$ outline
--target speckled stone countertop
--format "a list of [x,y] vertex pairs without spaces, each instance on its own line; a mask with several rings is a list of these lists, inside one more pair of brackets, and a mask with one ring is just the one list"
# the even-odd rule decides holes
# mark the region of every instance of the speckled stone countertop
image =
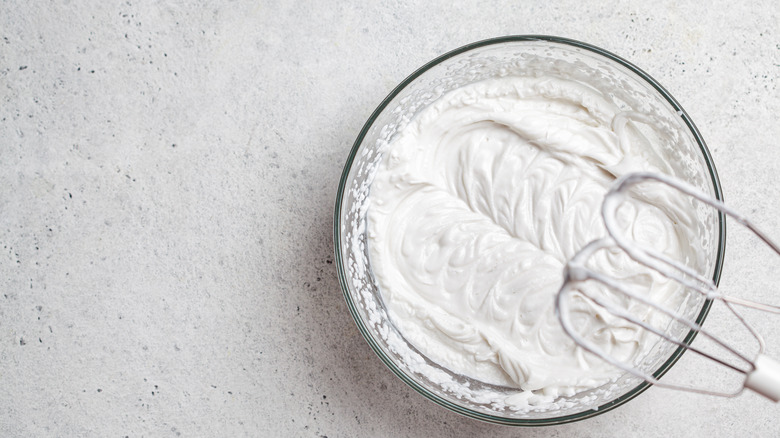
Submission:
[[[429,59],[469,42],[509,34],[558,35],[589,42],[627,58],[659,80],[688,111],[709,143],[729,203],[752,217],[775,237],[780,237],[780,121],[780,3],[770,0],[755,3],[671,1],[451,2],[348,1],[344,2],[240,1],[224,2],[6,1],[0,5],[0,383],[0,436],[299,436],[303,437],[598,436],[777,436],[780,432],[779,407],[751,394],[728,400],[653,388],[621,408],[584,422],[539,429],[512,429],[463,418],[428,401],[397,379],[374,355],[349,316],[337,279],[332,245],[332,215],[338,179],[353,141],[372,110],[398,82]],[[777,293],[778,264],[735,231],[729,238],[723,288],[756,291],[767,300]],[[768,318],[759,326],[776,357],[780,356],[780,320]],[[719,375],[680,369],[671,376],[718,386]],[[733,322],[708,320],[708,325],[728,327],[730,340]]]

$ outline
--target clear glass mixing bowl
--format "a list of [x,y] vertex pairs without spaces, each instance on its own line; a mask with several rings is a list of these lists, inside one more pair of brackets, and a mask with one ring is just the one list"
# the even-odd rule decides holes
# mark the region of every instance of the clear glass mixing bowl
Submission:
[[[591,85],[617,102],[623,109],[650,115],[666,136],[676,139],[673,143],[654,145],[676,163],[675,174],[717,198],[722,199],[719,181],[709,152],[700,134],[687,114],[672,96],[650,76],[627,61],[602,49],[573,40],[544,36],[510,36],[473,43],[445,54],[418,69],[393,90],[370,116],[357,138],[347,160],[339,186],[335,211],[335,254],[342,289],[350,311],[359,329],[371,347],[392,372],[422,395],[451,410],[476,419],[508,425],[531,426],[560,424],[588,418],[615,408],[632,399],[649,387],[648,383],[626,375],[613,384],[569,397],[560,397],[553,410],[515,411],[495,401],[489,394],[517,392],[512,388],[496,387],[452,372],[431,361],[409,344],[390,321],[372,274],[366,238],[367,199],[374,171],[382,158],[380,149],[420,111],[445,93],[458,87],[488,78],[511,75],[552,75],[576,80]],[[721,271],[725,240],[725,222],[719,214],[701,211],[699,228],[705,256],[699,270],[712,276],[717,285]],[[680,357],[685,349],[666,349],[650,363],[656,377],[661,377]],[[693,300],[684,312],[702,323],[709,309],[709,301]],[[696,334],[683,332],[677,334],[689,344]]]

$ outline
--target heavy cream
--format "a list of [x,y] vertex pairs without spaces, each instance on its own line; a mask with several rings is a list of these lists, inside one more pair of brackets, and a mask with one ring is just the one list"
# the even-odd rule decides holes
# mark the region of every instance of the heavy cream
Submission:
[[[384,154],[370,189],[368,216],[368,246],[373,272],[392,321],[403,336],[422,353],[443,367],[486,383],[516,387],[550,399],[602,385],[621,374],[617,369],[584,353],[565,335],[553,312],[555,294],[561,286],[564,263],[586,243],[605,234],[599,208],[605,191],[617,177],[635,170],[669,172],[666,160],[647,145],[647,140],[633,124],[641,116],[621,111],[607,96],[579,82],[556,78],[511,76],[474,83],[449,92],[423,110],[379,152]],[[648,192],[644,203],[631,203],[620,212],[631,236],[681,260],[693,257],[690,230],[679,224],[692,223],[695,214],[665,195]],[[575,321],[598,346],[621,360],[631,362],[641,357],[651,346],[646,334],[581,301],[573,304]],[[676,285],[647,272],[620,254],[607,252],[594,258],[594,268],[645,288],[660,302],[676,299]],[[635,308],[644,318],[655,318],[650,310]]]

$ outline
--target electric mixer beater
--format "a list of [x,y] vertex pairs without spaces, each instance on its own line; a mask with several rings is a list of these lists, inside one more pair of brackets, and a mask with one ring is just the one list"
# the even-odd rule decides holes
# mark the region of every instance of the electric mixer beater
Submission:
[[[556,314],[564,330],[580,347],[613,365],[656,386],[719,396],[732,397],[739,395],[746,387],[776,402],[780,400],[780,363],[764,354],[765,346],[764,340],[736,309],[740,306],[780,314],[780,307],[722,294],[713,282],[685,264],[649,247],[641,245],[626,236],[618,225],[617,210],[626,201],[632,187],[647,181],[654,181],[693,198],[721,212],[744,226],[780,256],[780,248],[747,219],[721,202],[701,193],[691,185],[665,175],[650,173],[632,173],[620,178],[607,193],[602,204],[602,213],[608,236],[588,244],[569,260],[564,271],[564,283],[556,298]],[[745,376],[742,387],[732,392],[715,391],[704,388],[665,383],[634,364],[618,360],[579,333],[571,317],[571,299],[585,300],[612,315],[656,336],[661,340],[686,349]],[[679,284],[686,291],[701,295],[704,299],[722,303],[750,333],[758,341],[759,351],[753,359],[749,357],[677,311],[652,300],[640,291],[628,286],[622,281],[587,267],[587,261],[599,251],[618,248],[636,262]],[[732,356],[731,360],[704,350],[672,335],[666,330],[650,323],[621,305],[627,299],[662,313],[672,323],[681,324],[693,334],[699,334]],[[603,293],[594,293],[586,284],[593,282],[602,286],[623,300],[608,299]]]

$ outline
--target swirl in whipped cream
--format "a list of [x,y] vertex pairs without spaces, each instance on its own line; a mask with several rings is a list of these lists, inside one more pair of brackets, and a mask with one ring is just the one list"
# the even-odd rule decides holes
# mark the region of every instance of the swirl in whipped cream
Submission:
[[[517,387],[550,396],[567,395],[606,383],[621,373],[608,365],[586,355],[564,334],[553,312],[555,294],[561,286],[564,263],[586,243],[605,234],[599,208],[607,188],[619,176],[635,170],[669,172],[665,160],[653,151],[627,114],[595,89],[577,82],[553,78],[507,77],[478,82],[447,93],[423,111],[383,149],[383,159],[371,187],[368,220],[369,251],[374,274],[391,318],[404,337],[428,357],[451,370],[488,383]],[[683,260],[693,251],[687,229],[674,224],[692,221],[694,212],[677,211],[672,220],[667,208],[645,203],[631,203],[621,212],[634,237]],[[629,362],[649,348],[646,334],[581,301],[574,306],[576,322],[606,351]],[[606,253],[596,258],[594,268],[647,288],[654,297],[665,301],[675,296],[676,286],[637,267],[620,254]],[[669,199],[660,195],[650,198],[662,203]]]

